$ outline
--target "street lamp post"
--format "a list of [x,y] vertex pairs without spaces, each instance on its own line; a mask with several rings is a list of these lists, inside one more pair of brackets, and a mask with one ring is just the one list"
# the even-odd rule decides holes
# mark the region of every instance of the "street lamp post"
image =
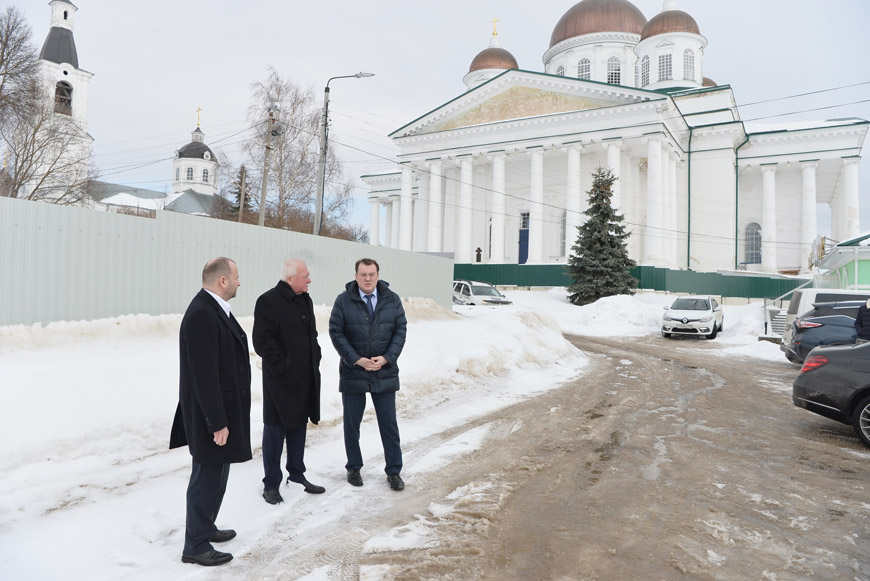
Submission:
[[373,73],[358,72],[357,74],[331,77],[327,82],[324,93],[323,111],[322,115],[320,133],[320,155],[318,169],[318,175],[316,197],[315,216],[314,221],[313,234],[319,237],[321,230],[323,209],[325,178],[326,160],[328,148],[328,120],[329,84],[333,79],[350,78],[361,78],[374,76]]

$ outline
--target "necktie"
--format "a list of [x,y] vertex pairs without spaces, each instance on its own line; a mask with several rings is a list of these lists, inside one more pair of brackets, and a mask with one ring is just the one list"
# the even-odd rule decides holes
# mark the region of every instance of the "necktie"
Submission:
[[366,296],[365,294],[366,301],[371,319],[373,320],[374,312],[374,308],[372,302],[372,296],[371,294],[367,294]]

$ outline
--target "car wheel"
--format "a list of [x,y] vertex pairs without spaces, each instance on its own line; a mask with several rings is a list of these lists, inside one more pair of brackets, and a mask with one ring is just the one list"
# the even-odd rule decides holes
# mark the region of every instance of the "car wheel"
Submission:
[[852,426],[859,437],[866,446],[870,447],[870,395],[861,400],[854,410],[852,417]]
[[722,322],[719,326],[719,332],[722,332],[724,329],[724,318]]
[[716,338],[718,333],[718,329],[715,325],[714,321],[714,326],[712,331],[708,336],[707,334],[707,339],[712,340]]

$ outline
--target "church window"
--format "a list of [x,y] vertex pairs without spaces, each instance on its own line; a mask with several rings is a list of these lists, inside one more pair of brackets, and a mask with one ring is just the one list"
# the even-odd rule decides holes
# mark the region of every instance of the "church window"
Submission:
[[591,65],[589,59],[584,58],[579,61],[577,69],[577,77],[580,79],[589,80],[591,77]]
[[641,86],[645,87],[649,85],[650,75],[650,64],[648,56],[644,56],[642,60],[641,67]]
[[666,54],[658,56],[658,80],[661,81],[673,79],[672,72],[672,59],[670,54]]
[[202,181],[206,183],[208,183],[209,179],[209,173],[208,169],[203,169],[202,174]]
[[530,212],[522,212],[520,216],[520,229],[529,229],[530,219]]
[[187,181],[193,181],[194,177],[194,171],[192,167],[188,167],[187,169],[186,176]]
[[180,181],[180,168],[176,168],[175,177],[175,181]]
[[761,226],[757,223],[751,223],[746,226],[745,255],[745,262],[748,264],[761,264],[761,246],[762,242],[761,231]]
[[565,70],[564,66],[561,65],[557,67],[556,72],[555,74],[559,76],[564,76],[565,72]]
[[686,49],[684,52],[684,61],[683,65],[684,69],[684,80],[695,80],[695,63],[694,52],[690,49]]
[[68,11],[64,11],[63,14],[63,18],[64,20],[68,20]]
[[55,99],[55,103],[54,112],[67,115],[72,115],[72,95],[73,89],[71,85],[64,81],[60,81],[56,84]]
[[607,83],[617,85],[621,84],[621,60],[617,57],[613,56],[608,59],[607,64]]

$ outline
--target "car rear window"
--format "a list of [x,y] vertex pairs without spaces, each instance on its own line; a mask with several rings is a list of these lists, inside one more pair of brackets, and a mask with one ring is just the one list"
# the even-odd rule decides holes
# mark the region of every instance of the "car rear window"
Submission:
[[860,305],[839,305],[835,303],[833,304],[819,305],[805,315],[807,317],[818,317],[825,316],[844,315],[853,318],[853,319],[857,317],[857,312]]
[[865,300],[868,298],[866,294],[835,293],[834,293],[819,293],[816,297],[814,302],[831,302],[853,300]]

